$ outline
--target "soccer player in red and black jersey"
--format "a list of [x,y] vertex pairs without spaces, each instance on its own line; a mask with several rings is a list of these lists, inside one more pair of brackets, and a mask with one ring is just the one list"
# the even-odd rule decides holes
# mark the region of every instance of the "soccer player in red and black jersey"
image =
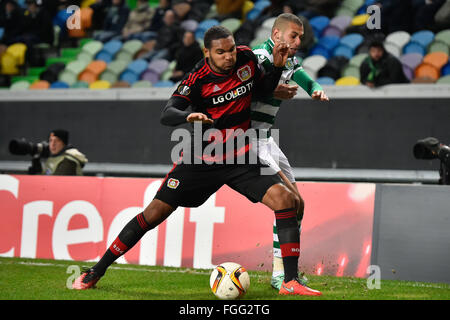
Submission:
[[[168,101],[162,113],[161,124],[175,126],[187,123],[194,123],[193,135],[195,140],[195,125],[201,125],[202,148],[197,152],[193,142],[188,150],[184,150],[179,161],[175,163],[173,168],[167,175],[152,202],[125,226],[97,264],[83,273],[73,284],[73,289],[85,289],[92,288],[113,262],[136,244],[144,234],[164,221],[178,206],[187,207],[196,207],[202,204],[221,187],[226,184],[252,201],[263,203],[274,211],[277,222],[278,233],[285,271],[285,280],[280,290],[280,294],[296,295],[321,295],[319,291],[311,289],[298,281],[299,229],[296,217],[297,210],[295,196],[284,184],[278,174],[261,174],[262,164],[250,162],[249,153],[254,152],[249,143],[235,145],[224,153],[221,152],[206,154],[205,150],[212,145],[216,151],[235,138],[234,131],[245,132],[250,128],[250,105],[253,94],[265,96],[271,94],[277,85],[288,55],[287,45],[283,43],[276,43],[273,51],[274,69],[263,75],[259,69],[257,59],[248,47],[237,47],[230,31],[220,26],[215,26],[206,31],[204,39],[205,57],[184,79]],[[211,139],[202,140],[208,129],[214,129]],[[243,163],[236,159],[246,159]]]

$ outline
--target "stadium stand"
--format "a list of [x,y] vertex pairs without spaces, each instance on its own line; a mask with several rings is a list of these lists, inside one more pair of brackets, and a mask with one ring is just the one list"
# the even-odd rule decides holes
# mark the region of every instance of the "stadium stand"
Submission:
[[[11,34],[10,26],[5,19],[5,7],[1,12],[0,25],[1,45],[0,50],[2,88],[19,89],[42,89],[58,87],[84,88],[95,83],[94,87],[108,88],[123,87],[125,80],[129,87],[171,86],[175,85],[170,79],[174,67],[175,57],[169,55],[166,60],[157,58],[152,63],[154,43],[140,40],[139,33],[133,40],[117,36],[104,42],[93,39],[100,29],[106,17],[109,7],[100,9],[93,0],[84,0],[80,2],[81,10],[71,13],[65,8],[54,10],[43,4],[39,10],[53,13],[54,40],[50,45],[42,39],[31,44],[18,42],[12,43],[4,36]],[[308,73],[321,84],[336,85],[359,83],[358,67],[367,56],[369,40],[378,35],[384,40],[385,50],[400,60],[406,77],[411,82],[429,81],[447,84],[450,71],[448,60],[450,49],[450,29],[442,29],[438,23],[431,23],[427,29],[418,30],[408,25],[390,25],[370,33],[365,26],[370,17],[366,9],[376,1],[371,0],[344,0],[339,2],[331,1],[328,10],[298,11],[297,15],[305,15],[314,35],[313,43],[299,57]],[[203,33],[213,25],[223,25],[237,35],[236,39],[248,39],[243,44],[254,46],[264,41],[269,36],[275,16],[280,13],[273,9],[275,2],[265,0],[241,1],[233,5],[234,12],[228,12],[224,1],[202,1],[202,11],[191,9],[193,15],[178,8],[174,12],[182,12],[182,18],[177,22],[181,31],[189,30],[195,33],[196,40],[202,45]],[[148,4],[153,13],[151,26],[144,31],[146,35],[159,32],[154,26],[163,26],[164,13],[173,7],[154,0],[149,0]],[[126,0],[123,5],[128,13],[138,7],[137,0]],[[17,6],[23,16],[26,9],[25,2],[18,2]],[[80,28],[66,28],[77,23],[78,16]],[[18,76],[29,76],[24,83]],[[210,10],[205,10],[207,2]],[[30,59],[30,54],[36,58]]]

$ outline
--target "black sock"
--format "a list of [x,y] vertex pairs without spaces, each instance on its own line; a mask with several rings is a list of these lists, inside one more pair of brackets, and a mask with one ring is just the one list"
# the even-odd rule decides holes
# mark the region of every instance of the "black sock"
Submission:
[[295,208],[286,209],[275,211],[276,224],[283,262],[285,275],[285,282],[287,283],[298,276],[298,262],[300,250],[299,244],[300,238],[299,228]]
[[96,272],[102,275],[105,273],[107,268],[117,259],[124,254],[136,244],[144,235],[148,230],[150,230],[149,226],[145,220],[143,213],[140,213],[131,220],[128,223],[121,231],[118,236],[107,250],[103,256],[99,261],[93,268]]

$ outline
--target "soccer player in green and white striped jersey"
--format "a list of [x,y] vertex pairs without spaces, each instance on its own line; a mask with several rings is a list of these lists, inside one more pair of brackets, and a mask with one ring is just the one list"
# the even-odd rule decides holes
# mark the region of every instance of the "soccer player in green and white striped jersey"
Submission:
[[[300,229],[304,210],[304,202],[297,188],[294,175],[288,160],[270,135],[270,131],[283,99],[293,98],[297,91],[298,86],[302,87],[314,100],[329,101],[321,86],[306,73],[295,55],[300,45],[303,32],[303,22],[296,16],[289,13],[283,13],[277,17],[272,28],[271,38],[253,49],[261,67],[267,70],[272,68],[273,57],[272,52],[275,42],[286,42],[289,48],[289,57],[282,73],[279,86],[274,92],[273,97],[252,103],[251,112],[252,128],[257,129],[259,133],[258,146],[258,154],[261,160],[265,161],[271,167],[279,173],[288,188],[297,195],[298,209],[297,216]],[[273,235],[273,269],[271,285],[279,291],[284,279],[282,254],[283,248],[280,248],[276,224],[274,220]],[[293,81],[298,85],[289,85],[289,81]]]

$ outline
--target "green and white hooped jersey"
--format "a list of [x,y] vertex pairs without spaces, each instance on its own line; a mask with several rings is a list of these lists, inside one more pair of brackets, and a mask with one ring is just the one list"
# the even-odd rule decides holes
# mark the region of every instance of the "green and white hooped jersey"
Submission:
[[[252,127],[259,129],[270,129],[272,126],[282,101],[274,98],[269,98],[262,101],[252,101],[251,110]],[[258,59],[258,63],[266,70],[272,68],[273,62],[273,56],[272,54],[274,43],[270,38],[260,45],[252,49]],[[295,56],[287,59],[286,65],[283,69],[279,84],[288,84],[296,71],[302,69],[297,57]]]
[[[258,101],[253,101],[251,107],[251,112],[252,128],[269,130],[273,125],[282,100],[271,97]],[[279,84],[287,84],[292,80],[300,86],[311,96],[314,91],[318,90],[322,90],[321,86],[310,77],[302,67],[298,57],[294,56],[287,59],[286,65],[284,66]],[[259,65],[263,67],[264,70],[269,70],[273,64],[273,55],[272,55],[274,43],[270,37],[268,40],[252,49],[258,60]]]

